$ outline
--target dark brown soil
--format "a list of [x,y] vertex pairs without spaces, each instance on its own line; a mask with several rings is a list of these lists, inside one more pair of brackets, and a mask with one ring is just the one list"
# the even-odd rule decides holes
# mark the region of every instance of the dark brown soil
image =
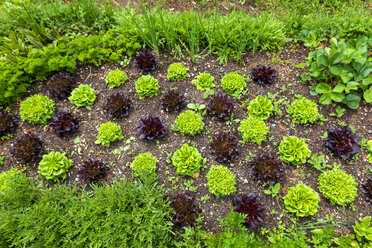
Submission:
[[[158,166],[159,184],[164,184],[171,192],[184,188],[183,182],[193,178],[178,176],[172,165],[166,163],[167,153],[172,153],[186,142],[190,141],[195,143],[202,156],[208,158],[207,169],[202,169],[194,184],[197,188],[195,195],[200,204],[204,218],[204,226],[207,230],[218,229],[217,218],[223,218],[229,213],[232,198],[238,194],[252,192],[259,196],[266,208],[263,227],[270,228],[276,226],[279,220],[288,221],[286,217],[278,216],[285,210],[282,199],[287,188],[301,182],[310,186],[317,191],[317,178],[319,174],[309,163],[298,168],[285,164],[286,173],[280,182],[282,186],[279,198],[274,199],[264,193],[265,188],[260,187],[251,177],[251,170],[246,160],[250,151],[254,154],[261,150],[277,153],[277,145],[283,136],[292,135],[308,139],[309,148],[316,154],[325,154],[328,164],[341,163],[343,169],[354,176],[359,184],[363,183],[371,166],[366,159],[366,150],[361,152],[358,160],[346,161],[332,157],[325,151],[321,137],[328,127],[335,125],[341,120],[355,127],[359,136],[368,139],[372,139],[372,119],[369,113],[371,106],[363,104],[356,110],[347,109],[344,116],[339,119],[328,115],[335,110],[336,105],[319,105],[319,109],[327,121],[308,126],[293,125],[285,113],[286,105],[282,107],[284,115],[269,118],[266,122],[270,128],[268,139],[260,146],[250,143],[245,145],[237,159],[226,164],[237,177],[237,192],[231,196],[218,198],[210,194],[207,187],[206,174],[210,166],[219,164],[210,154],[208,136],[221,131],[231,131],[240,138],[237,128],[239,124],[234,121],[231,125],[214,120],[209,116],[203,117],[207,130],[194,137],[186,138],[170,129],[174,120],[181,111],[168,114],[161,109],[160,100],[162,93],[167,89],[176,87],[185,94],[188,103],[202,103],[206,104],[207,100],[203,98],[203,92],[198,92],[191,81],[199,72],[207,72],[213,75],[218,86],[223,75],[232,71],[238,71],[245,76],[249,76],[251,69],[257,65],[262,64],[275,68],[278,72],[278,77],[273,85],[265,86],[258,85],[252,82],[248,82],[248,93],[242,100],[252,99],[258,95],[266,96],[268,92],[280,92],[280,97],[294,98],[295,94],[300,94],[318,102],[318,97],[309,96],[309,86],[300,82],[301,70],[294,66],[304,61],[309,50],[297,45],[289,45],[281,53],[257,52],[253,54],[245,54],[241,62],[229,61],[227,65],[220,65],[215,56],[200,57],[200,64],[193,64],[188,57],[181,62],[190,69],[190,75],[186,80],[179,82],[171,82],[166,79],[166,71],[170,63],[177,62],[168,51],[160,51],[159,60],[163,65],[151,75],[158,79],[161,87],[157,97],[139,100],[135,90],[134,83],[140,76],[132,60],[126,68],[119,65],[105,64],[100,66],[88,65],[81,65],[76,72],[78,83],[89,84],[99,93],[91,111],[84,108],[77,108],[67,100],[56,102],[56,111],[66,109],[77,113],[83,122],[78,132],[69,138],[61,139],[50,129],[41,125],[31,125],[22,121],[16,133],[15,138],[25,132],[32,131],[42,136],[47,151],[65,151],[72,160],[74,165],[70,170],[64,184],[76,183],[82,185],[77,173],[85,159],[90,158],[100,159],[112,164],[105,181],[110,182],[123,176],[132,177],[131,169],[126,164],[132,161],[138,153],[149,151],[159,159]],[[133,101],[133,108],[128,118],[114,120],[122,127],[125,139],[114,143],[108,148],[95,144],[98,126],[103,122],[112,121],[102,109],[105,98],[116,92],[124,92]],[[364,196],[359,189],[357,198],[354,202],[355,211],[331,205],[327,199],[322,198],[319,211],[314,217],[300,220],[325,219],[326,215],[333,215],[335,220],[352,224],[356,219],[371,214],[371,205],[367,204]],[[141,118],[150,114],[162,116],[169,129],[169,133],[157,146],[155,142],[139,140],[135,127]],[[126,84],[114,89],[109,89],[103,79],[110,69],[121,68],[129,74],[129,80]],[[2,172],[14,166],[22,167],[8,154],[12,139],[0,144],[0,154],[6,156]],[[248,113],[240,101],[236,100],[237,105],[234,111],[235,118],[240,119],[246,118]],[[120,156],[109,153],[118,148],[127,146],[125,141],[131,137],[137,137]],[[41,81],[32,85],[25,97],[42,92]],[[37,165],[24,168],[27,174],[33,177],[38,175]],[[74,139],[79,136],[86,141],[75,144]],[[18,114],[18,103],[12,106],[12,112]],[[201,201],[201,196],[209,195],[210,199],[205,202]],[[284,85],[287,85],[286,90],[281,90]],[[215,91],[223,92],[220,87]]]

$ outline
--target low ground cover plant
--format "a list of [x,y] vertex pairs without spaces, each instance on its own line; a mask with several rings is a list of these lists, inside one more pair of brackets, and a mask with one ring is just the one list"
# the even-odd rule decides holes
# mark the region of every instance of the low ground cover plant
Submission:
[[147,75],[145,76],[141,76],[135,83],[135,85],[136,91],[139,97],[139,99],[143,99],[147,97],[157,96],[158,95],[158,91],[160,87],[158,83],[158,80],[151,76],[152,75]]
[[153,155],[149,152],[145,152],[147,153],[142,153],[138,154],[130,165],[131,169],[133,170],[136,177],[141,177],[145,176],[149,174],[155,174],[157,169],[157,163],[158,159]]
[[313,123],[320,119],[320,115],[318,109],[318,105],[313,101],[305,97],[301,97],[299,98],[294,100],[289,107],[287,111],[287,113],[291,116],[292,120],[293,123],[304,124]]
[[108,122],[101,124],[98,129],[98,132],[97,139],[94,144],[101,144],[105,146],[105,147],[109,147],[111,143],[116,141],[121,140],[124,138],[121,127],[117,124],[112,122]]
[[191,110],[186,110],[186,111],[182,113],[175,119],[174,124],[171,128],[175,131],[179,131],[182,135],[187,136],[194,136],[199,133],[203,130],[205,126],[203,121],[203,117],[199,114],[198,114]]
[[289,187],[287,195],[283,197],[285,206],[288,211],[292,213],[295,213],[297,217],[305,217],[311,215],[313,215],[318,211],[320,199],[318,193],[308,186],[304,184],[300,183],[293,187]]
[[37,94],[27,98],[20,103],[19,114],[22,120],[22,121],[26,121],[30,123],[31,124],[46,124],[47,121],[53,117],[55,110],[55,103],[53,100],[46,96],[44,96],[40,94]]
[[172,163],[176,169],[176,173],[180,175],[187,176],[191,176],[200,171],[200,169],[202,165],[202,157],[197,148],[193,147],[191,147],[187,144],[183,144],[181,148],[175,151],[172,157]]
[[208,73],[199,73],[192,82],[197,88],[198,91],[203,91],[208,90],[216,86],[214,83],[214,77]]
[[161,116],[152,117],[151,113],[148,117],[141,118],[139,122],[139,125],[136,126],[136,129],[139,133],[139,138],[142,139],[154,141],[157,141],[165,136],[168,132],[165,124],[162,120]]
[[353,202],[357,196],[357,188],[358,184],[353,176],[347,173],[343,170],[336,168],[328,171],[325,171],[319,175],[318,182],[319,191],[321,192],[324,197],[330,200],[331,204],[337,204],[342,206],[346,206],[348,204]]
[[179,110],[186,106],[185,102],[185,98],[183,94],[180,92],[176,90],[167,90],[161,99],[161,104],[164,110],[168,112],[171,112]]
[[140,51],[137,55],[134,61],[135,64],[139,70],[139,71],[145,73],[143,74],[148,74],[155,70],[156,70],[157,67],[159,62],[158,61],[157,57],[155,55],[152,51]]
[[311,155],[311,151],[309,148],[307,142],[306,144],[306,139],[301,139],[295,136],[284,136],[279,146],[279,150],[280,160],[286,163],[295,165],[296,166],[306,163],[307,159],[309,159]]
[[201,210],[198,205],[195,198],[189,193],[185,191],[181,191],[177,193],[172,197],[171,205],[173,209],[174,207],[175,212],[175,216],[174,220],[175,224],[178,224],[182,226],[195,226],[197,225],[197,221],[196,221],[201,213]]
[[42,159],[39,163],[38,169],[40,170],[40,175],[45,178],[49,180],[57,181],[59,179],[65,179],[67,176],[67,171],[72,165],[72,160],[68,159],[65,155],[65,153],[55,152],[51,152],[43,156]]
[[112,70],[106,75],[105,80],[105,81],[109,88],[114,88],[119,86],[123,84],[129,79],[127,73],[119,69],[114,69],[116,70]]
[[89,110],[90,110],[96,99],[95,90],[90,86],[85,84],[81,84],[71,92],[71,96],[69,98],[70,101],[78,107],[85,107]]
[[231,97],[229,95],[222,93],[217,93],[219,94],[212,95],[208,101],[207,106],[207,113],[215,118],[220,121],[226,121],[230,120],[232,114],[235,106],[235,104]]
[[73,114],[66,110],[63,110],[57,113],[56,113],[51,121],[48,126],[53,128],[54,132],[60,137],[62,138],[73,133],[77,131],[77,130],[80,126],[80,118],[76,115]]
[[185,67],[182,63],[174,63],[170,65],[169,66],[167,70],[167,78],[172,81],[175,81],[182,80],[186,79],[189,75],[188,73],[189,69]]
[[263,221],[264,217],[264,213],[265,207],[261,204],[259,199],[256,195],[252,193],[247,193],[249,194],[240,195],[236,197],[234,197],[232,201],[233,209],[234,211],[245,215],[246,216],[244,219],[246,225],[251,228],[254,228],[261,225]]
[[263,120],[257,119],[253,117],[247,117],[247,118],[241,121],[238,130],[243,138],[243,142],[251,142],[255,143],[259,145],[265,140],[266,140],[266,137],[270,130]]
[[247,86],[246,82],[244,77],[235,72],[230,72],[222,77],[221,82],[221,86],[226,93],[230,95],[238,98],[242,95],[245,90]]
[[208,181],[207,184],[210,192],[217,197],[225,196],[233,194],[236,190],[236,176],[226,167],[221,165],[217,165],[217,166],[212,165],[209,170],[206,176]]
[[276,155],[269,153],[260,151],[260,152],[250,159],[249,164],[253,170],[253,178],[259,182],[257,183],[264,184],[270,184],[272,185],[279,181],[282,176],[284,176],[284,168],[283,164]]
[[22,135],[15,138],[11,146],[10,151],[11,154],[19,163],[27,165],[31,165],[39,162],[44,151],[43,147],[42,138],[38,136],[33,133],[27,133]]
[[270,100],[260,95],[259,94],[256,98],[250,101],[248,107],[249,115],[253,117],[258,119],[265,120],[269,118],[272,113],[273,109],[273,106]]
[[276,78],[277,77],[277,73],[276,70],[275,70],[270,67],[268,67],[261,65],[258,66],[252,69],[251,76],[252,80],[256,83],[262,85],[272,84]]

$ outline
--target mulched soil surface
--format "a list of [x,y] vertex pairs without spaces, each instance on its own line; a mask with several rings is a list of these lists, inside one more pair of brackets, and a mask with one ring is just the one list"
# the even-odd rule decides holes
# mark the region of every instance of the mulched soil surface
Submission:
[[[280,181],[282,188],[278,199],[264,194],[265,188],[260,187],[257,182],[251,179],[252,171],[245,158],[250,152],[254,154],[261,150],[277,153],[278,149],[276,144],[280,143],[282,136],[294,135],[308,140],[309,148],[316,154],[325,154],[328,164],[341,163],[343,169],[354,176],[359,184],[363,183],[367,177],[366,171],[372,168],[366,158],[367,153],[364,149],[357,160],[344,161],[330,156],[326,151],[321,137],[327,129],[341,121],[348,123],[355,127],[359,136],[366,139],[372,139],[372,119],[370,115],[370,105],[363,104],[356,110],[347,109],[344,116],[338,119],[328,115],[335,110],[336,105],[319,105],[319,110],[328,121],[307,126],[298,125],[294,126],[286,115],[286,104],[282,107],[284,115],[269,118],[266,122],[270,129],[268,139],[259,146],[255,144],[246,144],[237,158],[226,165],[237,177],[237,192],[231,196],[218,198],[210,194],[207,187],[206,174],[210,166],[219,164],[210,153],[208,136],[220,131],[229,131],[241,138],[237,130],[239,123],[234,122],[230,124],[219,122],[206,115],[204,119],[207,129],[200,134],[188,139],[170,129],[176,117],[184,110],[168,114],[161,108],[160,97],[165,90],[176,87],[185,94],[187,103],[208,103],[203,97],[203,92],[198,92],[191,81],[200,72],[206,72],[214,75],[216,84],[220,85],[221,76],[232,71],[238,71],[245,76],[249,76],[251,69],[260,64],[272,67],[278,71],[278,76],[273,85],[262,86],[249,81],[247,95],[240,100],[245,101],[259,95],[266,96],[268,92],[280,92],[278,96],[294,99],[296,94],[300,94],[318,102],[318,98],[309,95],[309,85],[301,83],[300,74],[304,71],[294,66],[305,61],[308,49],[298,45],[290,44],[280,53],[259,52],[244,55],[241,62],[229,61],[227,65],[219,65],[216,55],[201,57],[199,64],[193,64],[187,56],[185,60],[177,60],[167,51],[161,51],[159,57],[162,66],[151,74],[158,80],[161,87],[158,96],[141,100],[137,96],[134,85],[140,75],[132,60],[127,67],[112,64],[94,65],[80,65],[76,72],[77,82],[91,85],[98,95],[91,111],[84,108],[77,108],[67,100],[56,102],[56,110],[69,110],[78,114],[83,122],[77,133],[70,137],[61,139],[50,129],[45,126],[21,122],[14,136],[18,136],[25,132],[32,131],[42,137],[47,151],[65,151],[73,161],[74,166],[69,170],[67,179],[61,183],[66,184],[75,183],[80,186],[84,186],[77,174],[83,161],[89,158],[101,159],[114,166],[109,170],[104,181],[110,183],[115,179],[120,179],[124,174],[127,178],[132,176],[131,170],[126,164],[132,161],[138,153],[149,151],[159,159],[158,166],[159,184],[163,184],[171,191],[175,192],[184,188],[184,181],[192,179],[198,188],[194,194],[201,207],[204,218],[204,227],[208,230],[220,231],[217,219],[225,217],[230,210],[231,201],[234,196],[244,193],[255,193],[266,207],[263,227],[274,228],[279,220],[289,221],[279,215],[284,211],[283,197],[287,188],[301,182],[317,190],[317,178],[319,174],[309,163],[297,168],[291,165],[285,165],[285,175]],[[126,93],[134,104],[128,118],[113,120],[122,126],[125,139],[114,143],[108,148],[95,144],[97,129],[100,124],[111,120],[103,110],[104,100],[110,95],[117,92]],[[173,165],[166,163],[167,153],[172,153],[188,141],[194,142],[202,155],[208,159],[207,168],[201,170],[200,175],[196,178],[178,176],[175,172]],[[300,220],[325,219],[326,215],[333,215],[336,220],[352,224],[356,219],[371,214],[371,206],[366,202],[364,194],[359,190],[357,198],[354,203],[355,211],[331,205],[328,200],[321,197],[320,209],[313,218],[304,218]],[[139,140],[135,126],[139,123],[139,119],[150,114],[154,116],[161,115],[169,130],[168,134],[158,145],[154,142]],[[190,69],[190,76],[185,80],[178,82],[172,82],[166,79],[166,72],[168,65],[174,62],[181,62]],[[129,76],[129,81],[116,89],[109,89],[104,81],[105,75],[111,70],[117,68],[123,69]],[[0,170],[4,171],[14,166],[22,167],[8,154],[12,139],[0,144],[0,154],[5,156],[4,166]],[[235,118],[242,119],[248,117],[248,112],[239,100],[235,100],[237,104],[234,110]],[[46,82],[35,82],[25,97],[38,93],[44,93],[42,85]],[[109,153],[118,148],[128,146],[125,141],[132,136],[136,138],[120,156]],[[37,165],[23,167],[25,172],[32,177],[37,177],[38,173]],[[12,113],[18,114],[19,102],[12,106]],[[201,196],[210,195],[210,199],[205,202],[201,201]],[[83,142],[77,143],[73,142],[78,135]],[[286,90],[281,90],[283,85],[287,85]],[[219,86],[215,91],[223,92]],[[49,185],[55,184],[44,180]],[[270,213],[274,210],[278,214]]]

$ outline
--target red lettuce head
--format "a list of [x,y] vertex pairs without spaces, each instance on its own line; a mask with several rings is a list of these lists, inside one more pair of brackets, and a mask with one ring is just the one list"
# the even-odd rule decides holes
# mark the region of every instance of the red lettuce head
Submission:
[[344,159],[348,159],[360,151],[358,144],[358,142],[362,139],[353,133],[349,126],[339,126],[337,127],[331,127],[327,130],[328,136],[324,140],[324,144],[326,147],[327,151],[332,153]]
[[158,65],[158,60],[153,52],[149,51],[141,52],[143,51],[139,52],[134,62],[135,64],[138,68],[141,71],[145,74],[148,74],[155,70]]
[[257,155],[250,160],[250,164],[252,168],[253,172],[253,178],[259,182],[261,184],[265,183],[270,184],[275,184],[281,177],[284,173],[284,169],[283,164],[277,156],[272,154],[261,152],[260,151]]
[[275,79],[277,75],[275,70],[270,67],[266,67],[262,65],[260,65],[255,68],[253,68],[251,74],[252,80],[256,83],[261,85],[272,84]]
[[166,125],[165,124],[162,120],[161,116],[154,117],[153,118],[151,114],[147,117],[143,118],[140,119],[140,123],[136,128],[136,130],[140,132],[140,134],[139,138],[149,140],[156,141],[164,137],[167,133]]
[[371,203],[372,205],[372,176],[370,176],[367,180],[362,186],[362,192],[367,195],[366,196],[367,201]]
[[54,74],[47,83],[46,88],[47,94],[50,96],[60,100],[65,99],[69,96],[75,85],[75,79],[70,73],[66,72],[59,72],[55,74]]
[[201,212],[201,210],[196,202],[194,197],[190,194],[184,191],[175,194],[172,200],[171,205],[174,209],[175,211],[175,223],[180,225],[183,226],[196,226],[196,220]]
[[182,94],[176,90],[169,90],[165,92],[163,97],[161,100],[161,104],[165,111],[169,112],[176,111],[182,109],[185,105],[184,98],[183,94]]
[[230,133],[226,132],[222,132],[224,133],[219,133],[212,136],[212,141],[210,145],[211,153],[215,156],[217,161],[220,162],[225,162],[233,160],[233,158],[239,154],[241,145],[240,144],[238,138],[234,135]]
[[120,93],[116,93],[107,98],[104,103],[104,109],[108,114],[110,118],[118,118],[127,117],[132,106],[132,104],[129,98],[124,94]]
[[1,111],[0,114],[0,140],[1,142],[1,137],[3,137],[14,133],[18,125],[17,118],[13,115],[6,111]]
[[34,164],[39,162],[43,153],[42,140],[40,136],[37,136],[32,133],[27,133],[15,138],[15,139],[10,149],[11,154],[19,163],[24,164]]
[[245,223],[248,227],[253,228],[258,226],[262,224],[264,216],[263,210],[264,212],[265,208],[259,201],[259,199],[255,194],[251,193],[248,193],[250,194],[246,194],[235,197],[232,201],[233,205],[233,210],[236,212],[243,214],[247,214],[247,217],[245,219]]
[[218,93],[220,94],[212,95],[210,98],[207,105],[207,113],[215,117],[220,121],[225,121],[230,120],[230,117],[233,111],[235,104],[232,99],[229,95],[222,93]]
[[102,161],[93,159],[89,159],[89,160],[84,161],[82,167],[78,172],[78,173],[84,182],[89,183],[95,183],[103,179],[105,176],[107,170],[106,163]]
[[66,110],[63,110],[55,114],[50,124],[49,123],[49,127],[52,127],[55,132],[58,136],[62,138],[65,137],[70,134],[74,133],[80,126],[79,122],[80,118]]

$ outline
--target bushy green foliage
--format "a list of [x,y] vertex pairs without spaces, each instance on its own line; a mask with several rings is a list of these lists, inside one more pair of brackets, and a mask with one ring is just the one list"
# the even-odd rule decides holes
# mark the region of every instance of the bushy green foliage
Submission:
[[224,230],[217,235],[209,233],[205,239],[205,243],[206,247],[213,248],[236,247],[264,248],[267,247],[264,242],[260,237],[251,232],[248,233],[248,228],[244,225],[246,216],[237,212],[231,211],[228,216],[223,219],[219,219],[219,221]]
[[372,69],[372,63],[369,59],[368,41],[368,37],[359,37],[358,39],[350,40],[346,43],[342,41],[338,42],[335,37],[330,40],[331,48],[318,49],[309,53],[307,64],[310,66],[308,75],[303,76],[304,80],[314,78],[320,82],[315,88],[315,92],[321,95],[319,102],[323,104],[329,104],[333,101],[338,102],[342,102],[352,109],[358,108],[362,95],[367,103],[372,103],[372,76],[370,72]]
[[53,100],[46,96],[44,96],[40,94],[37,94],[27,98],[20,103],[19,115],[23,121],[26,121],[32,124],[46,124],[47,120],[52,118],[55,112],[55,103]]
[[90,110],[91,109],[91,105],[93,105],[96,99],[95,91],[91,86],[83,84],[81,84],[71,92],[71,96],[69,98],[70,101],[78,107],[85,107]]
[[196,173],[200,171],[202,159],[202,157],[197,148],[193,147],[191,147],[187,144],[183,144],[181,148],[175,151],[172,157],[172,162],[176,169],[176,173],[180,175],[187,176],[191,176]]
[[311,100],[305,97],[301,97],[293,101],[289,108],[288,107],[287,113],[290,114],[293,123],[306,124],[310,123],[314,123],[316,121],[320,118],[320,115],[318,111],[318,104]]
[[115,180],[113,184],[103,185],[92,185],[92,191],[58,184],[53,187],[43,187],[40,191],[39,200],[25,209],[19,208],[0,211],[0,241],[6,242],[4,247],[23,247],[34,248],[47,247],[51,248],[70,247],[95,247],[99,248],[114,247],[152,247],[167,248],[172,241],[172,209],[166,195],[164,187],[123,178],[119,181]]
[[221,165],[217,165],[217,166],[212,165],[206,176],[208,181],[207,184],[210,192],[217,197],[226,196],[232,194],[236,191],[236,176],[226,167]]
[[250,101],[248,107],[249,115],[258,119],[265,120],[269,118],[272,113],[273,109],[273,106],[270,100],[267,98],[260,95],[259,94],[256,98]]
[[72,165],[72,160],[68,159],[67,158],[65,154],[66,153],[54,152],[50,152],[50,153],[43,155],[42,159],[39,163],[38,169],[40,170],[40,175],[50,180],[56,181],[59,179],[65,179],[67,175],[67,171]]
[[[363,218],[360,223],[357,221],[355,221],[355,225],[353,225],[353,228],[356,234],[356,237],[359,242],[363,242],[365,241],[369,243],[369,245],[372,245],[372,233],[371,216],[367,216]],[[368,247],[370,247],[366,245],[368,244],[365,245]]]
[[310,187],[301,183],[296,185],[296,187],[289,187],[287,195],[283,197],[285,206],[288,211],[296,214],[297,217],[305,217],[310,215],[314,215],[317,211],[319,206],[320,199],[318,193]]
[[116,141],[121,140],[124,138],[121,127],[117,124],[112,122],[107,122],[102,124],[101,124],[98,129],[98,134],[96,138],[95,144],[101,144],[105,146],[105,147],[109,147],[111,143]]
[[158,95],[158,91],[160,87],[158,83],[158,80],[151,76],[151,75],[147,75],[145,76],[141,76],[135,83],[135,85],[136,91],[140,99],[143,99],[147,97],[157,96]]
[[198,91],[201,91],[208,90],[216,86],[214,83],[214,77],[208,73],[199,73],[192,82],[197,88]]
[[306,163],[307,159],[310,158],[311,154],[311,150],[309,148],[307,142],[306,144],[306,139],[299,139],[298,137],[294,136],[283,136],[283,138],[279,146],[279,150],[280,160],[286,163],[291,164],[298,166],[302,164]]
[[243,142],[252,142],[260,145],[266,138],[266,136],[269,132],[270,130],[263,120],[257,119],[253,117],[248,117],[240,122],[240,127],[239,125],[238,130],[242,136],[243,140]]
[[179,131],[182,135],[187,136],[193,136],[199,133],[204,129],[204,125],[203,118],[200,114],[198,114],[191,110],[186,110],[186,111],[182,113],[175,119],[174,124],[171,128],[175,131]]
[[119,69],[114,69],[116,70],[112,70],[106,75],[105,80],[106,84],[110,87],[108,88],[114,88],[119,86],[123,84],[128,80],[128,76],[127,73]]
[[357,188],[358,184],[353,176],[338,168],[334,168],[334,169],[327,171],[321,173],[318,178],[318,184],[319,190],[325,198],[329,199],[332,205],[339,204],[337,205],[345,206],[350,203],[354,201],[357,196]]
[[246,86],[245,78],[237,73],[235,72],[230,72],[222,77],[221,84],[221,86],[226,93],[232,96],[234,96],[238,98],[242,95],[243,91],[245,90],[247,85]]
[[174,63],[170,65],[169,66],[167,72],[167,78],[172,81],[182,80],[186,79],[189,75],[188,73],[189,69],[185,67],[182,63]]
[[0,174],[0,206],[7,208],[15,208],[26,207],[32,204],[36,199],[38,195],[37,189],[33,180],[20,171],[15,168],[13,168]]
[[157,157],[148,152],[145,153],[141,153],[136,156],[130,166],[134,172],[134,173],[136,177],[140,177],[145,174],[154,174],[156,173],[157,165]]

